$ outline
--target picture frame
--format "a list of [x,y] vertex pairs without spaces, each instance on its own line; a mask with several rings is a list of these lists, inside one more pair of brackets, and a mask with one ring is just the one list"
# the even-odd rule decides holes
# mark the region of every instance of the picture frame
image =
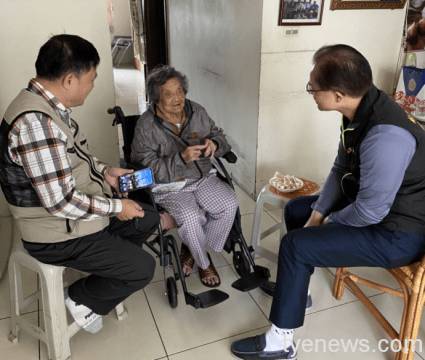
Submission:
[[371,1],[365,0],[332,0],[330,8],[332,10],[341,10],[364,9],[393,9],[404,8],[406,0],[369,0]]
[[324,0],[280,0],[280,8],[279,13],[278,26],[287,26],[310,25],[321,25],[322,20],[323,6]]

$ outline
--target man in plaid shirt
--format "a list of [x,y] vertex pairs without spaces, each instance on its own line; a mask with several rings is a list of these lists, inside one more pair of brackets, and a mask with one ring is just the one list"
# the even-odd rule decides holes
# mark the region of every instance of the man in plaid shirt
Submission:
[[7,109],[0,127],[0,184],[22,236],[24,246],[29,253],[41,262],[69,267],[90,273],[88,277],[78,280],[67,289],[65,303],[79,326],[93,333],[99,331],[102,325],[102,317],[131,294],[147,285],[152,278],[155,266],[154,258],[142,249],[141,244],[157,226],[160,220],[158,213],[150,206],[139,204],[129,199],[113,199],[111,189],[118,191],[118,177],[132,171],[107,166],[90,154],[86,140],[75,120],[71,118],[71,108],[82,105],[93,87],[99,58],[98,52],[90,42],[75,35],[56,35],[49,39],[40,49],[36,63],[37,76],[13,101]]

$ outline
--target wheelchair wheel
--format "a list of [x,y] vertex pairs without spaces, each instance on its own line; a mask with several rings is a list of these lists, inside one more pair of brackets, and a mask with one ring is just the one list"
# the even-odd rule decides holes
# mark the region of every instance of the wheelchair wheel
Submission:
[[168,277],[166,281],[167,295],[169,303],[171,307],[172,308],[176,308],[178,304],[177,292],[177,288],[176,281],[173,277]]
[[233,258],[233,263],[236,271],[240,277],[243,277],[249,274],[251,269],[250,268],[250,264],[248,260],[245,256],[243,256],[241,251],[234,251]]

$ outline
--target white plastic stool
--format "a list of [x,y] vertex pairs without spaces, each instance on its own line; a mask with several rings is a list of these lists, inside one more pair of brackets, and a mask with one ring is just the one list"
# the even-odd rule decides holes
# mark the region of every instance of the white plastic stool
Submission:
[[[19,330],[23,330],[32,336],[44,342],[47,346],[49,360],[64,360],[69,359],[71,355],[70,348],[70,338],[81,329],[75,322],[68,326],[64,298],[64,294],[63,273],[66,267],[43,264],[31,256],[23,249],[16,249],[12,254],[9,260],[9,273],[11,313],[11,331],[8,339],[13,342],[18,342]],[[21,267],[24,267],[37,273],[40,280],[41,294],[39,291],[25,298],[23,296],[23,288],[21,272]],[[43,307],[44,329],[31,323],[22,316],[23,311],[32,303],[38,299],[40,295]],[[125,318],[127,314],[126,309],[122,303],[116,307],[116,314],[118,319],[121,320]]]
[[[303,188],[294,192],[282,194],[275,190],[268,184],[261,189],[256,201],[254,220],[252,226],[251,245],[255,254],[263,257],[270,261],[277,262],[278,258],[278,255],[261,246],[261,240],[278,230],[280,231],[280,240],[286,232],[286,228],[284,218],[284,207],[288,201],[299,196],[303,196],[316,194],[320,187],[315,183],[309,180],[301,179],[305,182]],[[264,204],[269,204],[277,208],[282,209],[282,213],[281,222],[270,227],[263,232],[261,232],[261,227]]]

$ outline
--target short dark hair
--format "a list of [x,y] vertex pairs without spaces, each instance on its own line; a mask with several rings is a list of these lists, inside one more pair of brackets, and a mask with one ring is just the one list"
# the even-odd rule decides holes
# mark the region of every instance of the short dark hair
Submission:
[[326,46],[321,48],[314,54],[313,61],[315,65],[314,80],[321,90],[330,90],[339,91],[350,96],[357,97],[363,96],[368,90],[372,84],[372,71],[369,63],[365,57],[357,50],[350,46],[342,44]]
[[147,93],[150,104],[157,104],[160,98],[160,87],[166,83],[169,79],[175,78],[179,81],[182,87],[185,94],[187,94],[188,90],[188,81],[186,76],[179,71],[177,71],[174,67],[167,65],[161,65],[154,68],[149,74],[147,78]]
[[37,76],[43,78],[50,80],[55,80],[68,73],[75,73],[78,75],[95,67],[99,64],[100,60],[98,52],[92,43],[76,35],[61,34],[53,36],[40,48],[37,59],[35,64]]

